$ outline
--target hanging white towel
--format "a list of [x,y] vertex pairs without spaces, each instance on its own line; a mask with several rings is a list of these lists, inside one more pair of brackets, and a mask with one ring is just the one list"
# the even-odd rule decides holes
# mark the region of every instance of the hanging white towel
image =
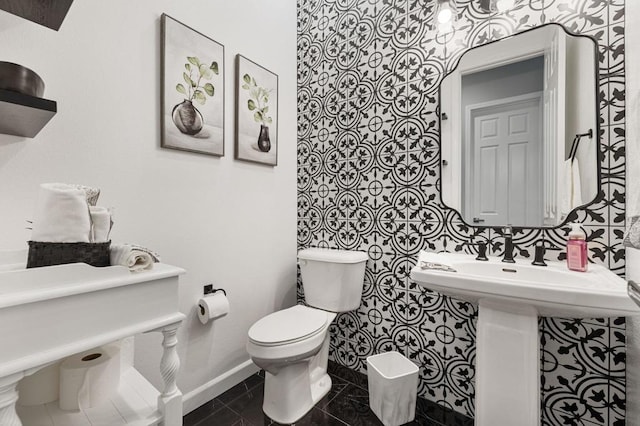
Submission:
[[154,261],[153,257],[147,252],[137,249],[130,245],[124,244],[116,245],[112,244],[110,248],[110,255],[111,265],[119,265],[124,266],[135,272],[150,269],[152,269]]
[[40,185],[32,229],[32,240],[42,242],[90,242],[91,228],[91,221],[86,192],[73,186],[59,183],[48,183]]
[[579,163],[577,159],[575,160],[566,160],[564,163],[564,168],[559,187],[559,197],[560,211],[563,217],[565,217],[575,208],[582,205],[581,186]]
[[99,243],[108,241],[110,232],[112,225],[111,214],[108,208],[96,206],[89,206],[92,223],[92,242]]

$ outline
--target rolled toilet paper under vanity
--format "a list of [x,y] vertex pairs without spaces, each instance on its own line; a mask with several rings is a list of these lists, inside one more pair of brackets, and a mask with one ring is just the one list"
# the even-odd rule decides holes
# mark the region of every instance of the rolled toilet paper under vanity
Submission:
[[212,320],[214,320],[226,316],[229,312],[230,307],[228,299],[226,295],[223,291],[218,291],[207,295],[199,299],[197,309],[198,317],[203,324],[205,324]]
[[96,407],[116,393],[119,385],[120,373],[120,361],[119,344],[110,344],[74,355],[64,360],[60,366],[59,408],[63,410],[76,410]]

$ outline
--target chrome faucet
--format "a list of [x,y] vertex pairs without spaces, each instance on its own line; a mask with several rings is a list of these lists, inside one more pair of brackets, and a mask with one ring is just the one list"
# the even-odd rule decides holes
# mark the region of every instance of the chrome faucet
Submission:
[[512,226],[508,225],[502,229],[505,242],[505,247],[504,249],[502,262],[511,263],[515,263],[513,256],[513,250],[514,248],[512,238],[513,237]]

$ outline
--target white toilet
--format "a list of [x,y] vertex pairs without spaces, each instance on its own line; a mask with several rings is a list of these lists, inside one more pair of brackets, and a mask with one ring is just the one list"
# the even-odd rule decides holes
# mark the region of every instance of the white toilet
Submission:
[[299,251],[298,256],[306,302],[309,306],[299,305],[273,313],[257,321],[248,331],[247,351],[255,364],[266,371],[263,410],[269,417],[280,423],[293,423],[303,417],[331,389],[331,380],[327,373],[327,366],[329,346],[329,328],[337,313],[354,310],[359,307],[362,293],[367,254],[363,252],[312,248]]

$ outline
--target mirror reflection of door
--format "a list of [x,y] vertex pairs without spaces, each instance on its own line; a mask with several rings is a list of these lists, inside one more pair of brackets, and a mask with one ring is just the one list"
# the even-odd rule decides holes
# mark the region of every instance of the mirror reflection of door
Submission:
[[475,72],[471,70],[462,76],[462,114],[465,125],[462,133],[463,145],[462,157],[464,162],[462,195],[463,211],[473,216],[472,223],[484,226],[501,226],[505,224],[517,224],[521,226],[543,226],[542,183],[539,178],[539,171],[543,161],[542,130],[542,100],[544,85],[544,56],[537,56],[496,67]]
[[467,146],[468,152],[464,153],[465,158],[475,158],[474,162],[469,162],[466,188],[472,189],[465,192],[466,211],[472,212],[475,222],[488,226],[500,226],[504,224],[516,223],[528,226],[542,226],[542,190],[537,171],[542,160],[541,121],[541,103],[542,93],[538,93],[506,99],[468,107],[469,127],[465,133],[469,136],[471,142]]

